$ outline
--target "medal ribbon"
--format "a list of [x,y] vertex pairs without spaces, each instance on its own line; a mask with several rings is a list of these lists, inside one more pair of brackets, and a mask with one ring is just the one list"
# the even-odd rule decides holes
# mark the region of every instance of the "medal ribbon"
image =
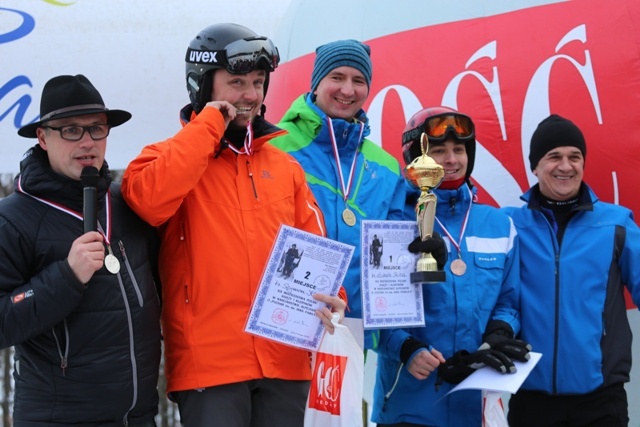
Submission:
[[247,121],[247,129],[244,141],[244,145],[242,149],[238,150],[233,144],[229,144],[228,147],[237,154],[245,154],[250,155],[252,154],[253,132],[251,121]]
[[[32,195],[24,190],[21,186],[21,177],[18,177],[17,187],[17,191],[22,193],[32,198],[53,208],[68,214],[83,222],[84,219],[83,214],[79,213],[64,206],[48,200]],[[107,226],[107,232],[103,231],[102,227],[98,224],[99,231],[103,236],[107,245],[110,245],[111,221],[110,198],[110,192],[108,189],[105,199]]]
[[[345,206],[347,205],[348,196],[350,192],[352,184],[352,179],[355,173],[355,167],[357,159],[358,149],[356,149],[349,174],[348,180],[346,186],[345,184],[337,145],[331,118],[327,116],[327,117],[334,156],[337,166]],[[360,141],[362,137],[364,129],[364,123],[360,122],[360,131],[358,141]]]
[[467,186],[469,193],[470,197],[470,201],[469,206],[465,215],[462,226],[459,239],[456,243],[452,236],[446,228],[442,223],[436,216],[435,219],[438,223],[451,242],[458,251],[458,257],[461,258],[461,251],[460,246],[465,232],[469,217],[472,204],[471,200],[473,199],[473,195],[471,193],[471,189]]

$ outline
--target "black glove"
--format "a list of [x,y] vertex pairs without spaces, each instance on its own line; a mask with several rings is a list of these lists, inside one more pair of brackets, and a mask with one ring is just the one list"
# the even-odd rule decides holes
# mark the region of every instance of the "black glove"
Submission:
[[438,367],[438,378],[436,387],[444,381],[453,384],[458,384],[466,378],[477,369],[488,366],[503,374],[516,372],[516,369],[512,361],[507,356],[500,352],[491,349],[480,350],[473,353],[463,350],[457,352],[443,364]]
[[438,269],[442,270],[448,259],[448,253],[446,245],[440,234],[433,230],[432,236],[423,241],[420,236],[417,237],[409,244],[408,249],[410,252],[415,254],[420,253],[431,253],[436,260]]
[[513,331],[510,325],[504,321],[496,320],[491,320],[488,324],[483,337],[483,342],[479,349],[480,350],[490,349],[499,351],[510,358],[524,363],[530,359],[530,353],[532,346],[528,343],[522,340],[514,339]]

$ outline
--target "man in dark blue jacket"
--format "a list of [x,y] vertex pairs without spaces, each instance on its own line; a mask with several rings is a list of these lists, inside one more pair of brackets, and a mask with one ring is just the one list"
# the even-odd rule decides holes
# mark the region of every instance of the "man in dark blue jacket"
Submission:
[[[104,158],[109,130],[131,119],[127,111],[107,109],[99,93],[85,76],[55,76],[45,84],[41,100],[40,120],[18,129],[19,135],[39,141],[25,155],[15,182],[15,192],[0,202],[0,348],[15,346],[15,371],[14,427],[30,427],[83,425],[153,427],[158,403],[157,384],[160,356],[159,299],[154,279],[156,248],[154,231],[131,211],[123,201],[118,185],[114,184]],[[95,231],[83,231],[83,187],[81,175],[86,167],[94,167],[97,202]]]
[[521,302],[521,337],[544,355],[518,392],[510,399],[508,419],[510,427],[568,426],[628,426],[627,398],[623,383],[628,382],[631,365],[631,331],[628,323],[624,297],[624,284],[628,287],[635,305],[640,304],[640,230],[634,221],[632,212],[623,207],[599,201],[593,191],[582,181],[587,148],[583,134],[574,123],[557,115],[552,115],[540,123],[532,136],[529,156],[531,169],[540,181],[521,197],[526,203],[522,208],[504,208],[514,221],[520,240]]

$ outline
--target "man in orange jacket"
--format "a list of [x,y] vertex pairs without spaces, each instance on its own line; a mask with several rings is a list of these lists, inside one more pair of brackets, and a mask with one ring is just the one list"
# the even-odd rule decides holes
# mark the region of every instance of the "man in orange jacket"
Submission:
[[[186,58],[186,80],[191,103],[181,110],[182,129],[171,139],[147,146],[125,171],[122,184],[123,194],[130,205],[144,220],[159,228],[161,236],[160,270],[163,287],[163,323],[168,394],[178,403],[183,426],[219,425],[232,426],[302,426],[311,375],[309,352],[244,333],[244,325],[272,245],[281,224],[324,236],[324,218],[306,182],[302,168],[292,157],[265,142],[285,133],[265,120],[263,101],[268,87],[269,75],[278,65],[279,55],[271,40],[236,24],[216,24],[203,29],[190,44]],[[344,314],[345,302],[338,297],[316,294],[315,298],[328,305],[317,314],[331,332],[331,308]]]

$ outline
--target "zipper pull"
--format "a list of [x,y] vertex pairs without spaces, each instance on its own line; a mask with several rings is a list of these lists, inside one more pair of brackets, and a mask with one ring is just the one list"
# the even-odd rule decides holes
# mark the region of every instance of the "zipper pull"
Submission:
[[66,357],[62,357],[60,366],[62,371],[63,376],[66,376],[66,369],[68,365],[67,363],[67,359]]
[[437,374],[435,385],[435,391],[438,392],[440,388],[443,383],[443,379],[440,374],[440,370],[437,370]]
[[223,138],[221,139],[219,147],[214,154],[214,159],[217,159],[220,155],[224,149],[226,149],[229,145],[228,140],[227,142],[226,138]]
[[247,159],[246,165],[247,163],[248,175],[250,179],[254,195],[255,198],[258,199],[257,191],[256,189],[252,171],[251,165],[249,161]]

